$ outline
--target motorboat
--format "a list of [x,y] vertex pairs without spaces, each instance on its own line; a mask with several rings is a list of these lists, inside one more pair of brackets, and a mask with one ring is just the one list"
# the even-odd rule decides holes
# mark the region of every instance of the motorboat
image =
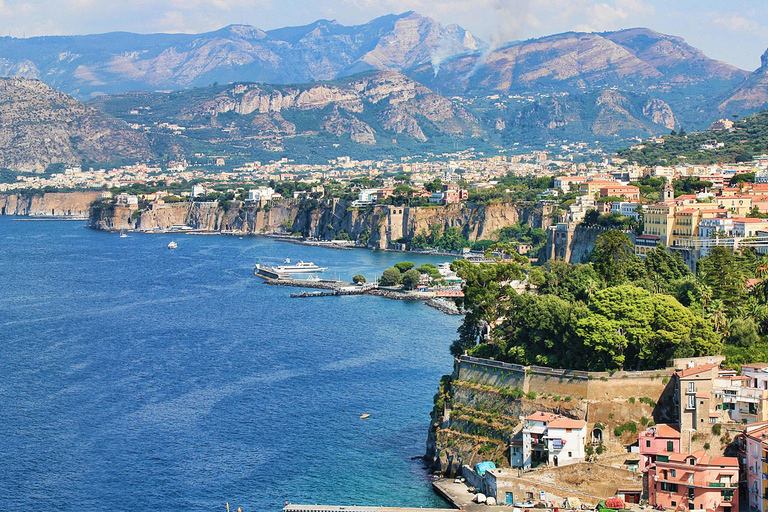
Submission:
[[178,244],[174,241],[170,241],[168,245],[168,249],[176,249],[178,246]]

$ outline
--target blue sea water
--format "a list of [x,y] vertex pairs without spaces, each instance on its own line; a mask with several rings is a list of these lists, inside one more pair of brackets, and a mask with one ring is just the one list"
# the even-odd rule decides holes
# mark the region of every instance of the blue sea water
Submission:
[[[286,502],[431,507],[446,507],[432,491],[421,461],[410,458],[424,454],[430,412],[440,376],[453,368],[448,348],[460,321],[419,303],[364,296],[289,299],[292,288],[265,285],[253,275],[254,262],[311,261],[348,280],[357,272],[372,278],[397,261],[437,262],[443,259],[360,250],[344,251],[295,245],[260,237],[242,237],[132,234],[128,237],[86,229],[78,222],[29,222],[0,216],[0,499],[5,510],[110,511],[224,511],[227,501],[233,511],[278,511]],[[165,248],[172,238],[179,244],[175,251]]]

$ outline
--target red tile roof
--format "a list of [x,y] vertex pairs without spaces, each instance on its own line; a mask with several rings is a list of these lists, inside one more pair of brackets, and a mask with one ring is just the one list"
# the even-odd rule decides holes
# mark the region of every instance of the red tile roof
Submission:
[[580,429],[586,427],[586,422],[582,420],[576,420],[568,418],[559,418],[552,421],[548,424],[548,429]]
[[707,363],[707,364],[696,366],[692,368],[688,368],[681,370],[679,376],[682,377],[686,377],[707,371],[717,367],[718,365],[714,363]]

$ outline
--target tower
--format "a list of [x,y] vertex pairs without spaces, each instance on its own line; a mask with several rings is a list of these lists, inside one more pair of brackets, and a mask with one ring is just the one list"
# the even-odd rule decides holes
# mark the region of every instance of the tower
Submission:
[[674,200],[674,189],[670,181],[668,179],[662,190],[661,199],[662,202],[665,202]]

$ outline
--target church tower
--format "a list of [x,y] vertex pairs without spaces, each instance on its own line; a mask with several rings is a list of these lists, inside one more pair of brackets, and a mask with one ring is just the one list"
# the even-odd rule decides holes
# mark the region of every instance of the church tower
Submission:
[[661,199],[662,202],[673,201],[674,199],[674,189],[670,181],[667,181],[664,186],[662,190]]

